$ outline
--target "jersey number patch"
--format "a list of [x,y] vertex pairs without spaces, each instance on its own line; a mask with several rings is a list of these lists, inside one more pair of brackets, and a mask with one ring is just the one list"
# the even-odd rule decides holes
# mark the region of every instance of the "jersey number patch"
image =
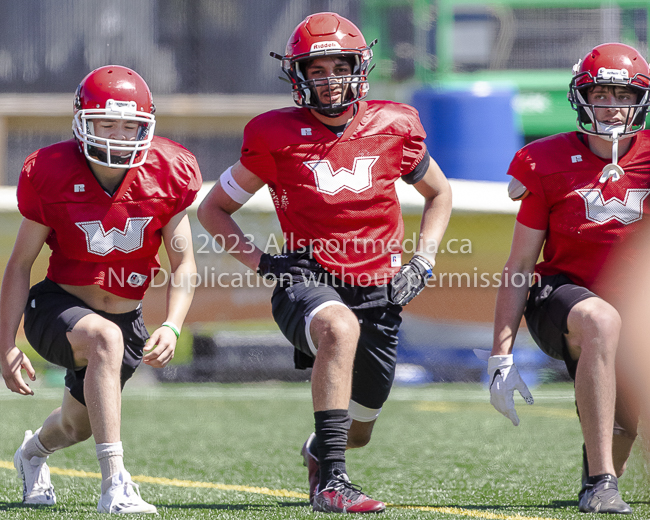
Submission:
[[144,230],[153,217],[133,217],[127,219],[124,229],[120,230],[114,227],[107,232],[104,230],[102,222],[100,220],[84,222],[75,223],[85,234],[88,252],[101,256],[105,256],[115,250],[125,253],[130,253],[141,248],[143,244]]
[[603,224],[612,220],[616,220],[625,225],[641,220],[643,215],[643,203],[646,197],[650,194],[650,190],[644,189],[627,189],[624,202],[614,196],[605,202],[601,190],[581,189],[575,191],[585,200],[586,214],[586,218],[591,221],[601,224]]
[[345,168],[340,168],[336,171],[333,170],[329,160],[310,161],[303,163],[314,173],[317,191],[331,195],[335,195],[344,189],[347,189],[355,193],[360,193],[372,187],[372,167],[379,158],[378,156],[370,156],[366,157],[358,157],[354,159],[353,169],[351,171]]

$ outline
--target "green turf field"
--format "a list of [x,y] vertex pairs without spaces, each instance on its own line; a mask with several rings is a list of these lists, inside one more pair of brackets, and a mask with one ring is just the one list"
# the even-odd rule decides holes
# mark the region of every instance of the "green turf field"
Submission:
[[[587,518],[578,513],[576,495],[579,487],[581,434],[574,410],[572,386],[564,384],[543,385],[533,389],[536,405],[527,407],[518,397],[521,425],[515,428],[489,405],[487,390],[478,385],[438,384],[427,387],[396,387],[377,424],[373,441],[365,448],[348,452],[348,472],[369,494],[391,504],[382,518],[464,519]],[[258,519],[313,518],[307,499],[306,471],[298,451],[313,427],[309,388],[306,384],[268,384],[250,385],[179,385],[126,386],[123,405],[123,435],[127,467],[141,485],[143,497],[157,506],[162,519],[220,518],[227,519]],[[37,389],[36,397],[17,397],[6,391],[0,393],[1,424],[0,431],[0,517],[21,519],[52,518],[94,518],[99,484],[92,440],[54,454],[49,460],[58,501],[54,508],[42,510],[21,507],[21,491],[11,460],[26,428],[35,429],[59,402],[61,390],[44,386]],[[650,518],[650,493],[641,454],[637,449],[620,486],[624,497],[635,509],[634,519]]]

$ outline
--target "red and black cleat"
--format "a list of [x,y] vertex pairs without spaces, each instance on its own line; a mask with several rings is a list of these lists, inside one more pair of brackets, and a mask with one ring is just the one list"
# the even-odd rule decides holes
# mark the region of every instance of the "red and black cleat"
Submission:
[[333,479],[329,481],[325,489],[316,493],[313,504],[313,510],[317,512],[348,513],[378,513],[384,511],[386,506],[383,502],[374,500],[361,492],[361,488],[351,483],[347,475],[340,472]]

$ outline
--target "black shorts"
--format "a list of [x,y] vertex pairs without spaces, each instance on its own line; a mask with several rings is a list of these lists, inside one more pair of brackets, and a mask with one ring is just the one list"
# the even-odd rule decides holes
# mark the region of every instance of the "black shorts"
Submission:
[[[302,369],[312,367],[316,351],[308,332],[311,320],[317,311],[328,305],[344,305],[355,313],[360,323],[360,336],[354,364],[351,400],[371,411],[380,409],[388,397],[394,378],[397,356],[398,332],[401,321],[400,313],[403,307],[388,302],[388,286],[368,287],[350,286],[328,275],[317,284],[312,281],[281,287],[278,283],[272,297],[272,314],[281,331],[295,347],[294,358],[296,368]],[[354,417],[360,420],[372,420],[371,415],[366,418]]]
[[574,380],[578,361],[572,359],[569,354],[565,335],[568,331],[567,321],[570,311],[577,303],[597,295],[584,287],[575,284],[566,276],[562,274],[542,277],[539,283],[530,288],[528,299],[524,313],[529,332],[541,350],[555,359],[564,360],[570,375]]
[[66,368],[65,385],[76,400],[85,405],[83,390],[86,368],[75,367],[73,352],[66,333],[71,331],[82,317],[94,313],[114,323],[121,329],[124,340],[124,354],[121,372],[121,383],[122,387],[133,374],[142,359],[144,345],[149,336],[143,321],[141,307],[131,312],[120,314],[112,314],[92,309],[81,300],[47,278],[31,288],[24,314],[24,328],[27,339],[33,348],[48,362]]

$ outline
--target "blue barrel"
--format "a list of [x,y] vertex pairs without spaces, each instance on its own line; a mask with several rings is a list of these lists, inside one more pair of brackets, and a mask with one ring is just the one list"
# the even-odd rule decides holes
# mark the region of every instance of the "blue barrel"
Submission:
[[426,142],[430,155],[439,165],[447,177],[460,179],[494,181],[508,181],[507,169],[516,151],[523,146],[524,141],[518,117],[513,108],[513,100],[516,90],[508,86],[494,86],[483,81],[461,89],[424,89],[416,91],[413,96],[412,105],[419,111],[422,123],[427,134]]

